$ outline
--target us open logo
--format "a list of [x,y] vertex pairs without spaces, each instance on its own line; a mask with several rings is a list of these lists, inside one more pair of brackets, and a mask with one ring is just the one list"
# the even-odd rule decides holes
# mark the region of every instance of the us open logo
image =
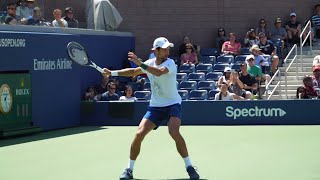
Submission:
[[226,116],[234,119],[235,121],[237,118],[244,117],[282,117],[286,115],[286,111],[280,108],[260,108],[257,106],[256,106],[253,108],[245,108],[239,109],[241,108],[235,108],[231,106],[227,106],[226,109]]

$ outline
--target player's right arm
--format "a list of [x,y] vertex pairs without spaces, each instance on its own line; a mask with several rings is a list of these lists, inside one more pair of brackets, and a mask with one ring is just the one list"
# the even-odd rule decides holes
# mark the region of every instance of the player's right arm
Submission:
[[118,76],[131,77],[136,76],[142,74],[144,74],[142,70],[141,71],[141,67],[136,67],[138,68],[128,68],[120,70],[114,71],[110,71],[109,69],[105,68],[103,69],[105,73],[103,73],[103,75],[108,76]]

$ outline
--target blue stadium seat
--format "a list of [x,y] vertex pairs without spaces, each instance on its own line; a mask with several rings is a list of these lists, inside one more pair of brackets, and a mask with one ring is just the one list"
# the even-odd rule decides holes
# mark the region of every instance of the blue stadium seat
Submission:
[[183,81],[187,81],[187,77],[188,77],[187,73],[177,73],[176,78],[177,81],[179,82]]
[[220,50],[216,48],[202,48],[200,51],[201,56],[216,56],[216,57],[220,55]]
[[208,94],[207,90],[192,90],[189,94],[189,100],[206,100],[207,98],[207,94]]
[[207,73],[212,72],[212,64],[198,64],[196,68],[196,72],[200,72]]
[[204,81],[205,79],[205,74],[202,72],[199,72],[195,73],[190,73],[188,76],[188,81]]
[[189,94],[188,90],[178,90],[179,95],[181,96],[182,100],[188,100],[189,96]]
[[183,64],[185,65],[180,65],[179,68],[179,72],[182,73],[191,73],[195,72],[195,65],[193,64]]
[[214,81],[200,81],[198,84],[198,90],[205,90],[209,91],[215,89],[216,82]]
[[240,63],[245,62],[247,55],[239,55],[235,57],[234,63]]
[[229,64],[234,62],[234,57],[231,55],[225,55],[223,56],[219,56],[216,61],[216,62],[221,64],[225,63],[229,63]]
[[151,83],[150,82],[146,82],[144,85],[144,86],[143,90],[146,91],[151,91]]
[[248,47],[245,47],[241,49],[241,54],[246,55],[250,55],[251,53]]
[[188,91],[192,90],[196,90],[197,88],[197,82],[195,81],[182,81],[179,85],[179,89],[182,90],[190,90]]
[[224,74],[221,72],[212,72],[207,74],[206,75],[206,81],[218,81],[218,79]]
[[214,64],[216,60],[216,57],[214,56],[201,56],[200,59],[200,63],[205,64]]
[[225,67],[230,67],[230,65],[228,64],[215,64],[213,68],[213,71],[216,72],[224,72]]
[[208,100],[215,100],[215,95],[221,91],[218,90],[211,90],[210,92],[209,90],[208,96]]
[[134,94],[135,97],[139,100],[149,101],[151,97],[151,91],[135,91]]
[[231,67],[231,69],[238,71],[240,71],[240,64],[233,64]]

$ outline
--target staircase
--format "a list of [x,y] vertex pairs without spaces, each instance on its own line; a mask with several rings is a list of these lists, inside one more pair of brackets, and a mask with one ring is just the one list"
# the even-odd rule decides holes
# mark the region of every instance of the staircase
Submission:
[[[308,46],[304,47],[303,48],[302,63],[302,67],[301,69],[300,51],[300,47],[298,47],[298,52],[297,59],[293,63],[289,69],[287,73],[287,86],[286,88],[285,81],[285,67],[280,67],[279,70],[280,68],[281,77],[275,77],[274,81],[271,83],[270,88],[271,92],[274,88],[276,88],[274,94],[269,98],[273,100],[286,99],[296,99],[296,93],[297,87],[302,86],[302,80],[306,75],[313,76],[312,67],[313,60],[316,55],[320,54],[319,49],[320,51],[320,42],[318,41],[313,43],[312,52],[310,52],[310,48]],[[292,62],[294,55],[293,55],[287,59],[287,67]],[[276,86],[279,81],[281,82],[280,84],[277,88]],[[279,86],[281,86],[281,91],[279,87]]]

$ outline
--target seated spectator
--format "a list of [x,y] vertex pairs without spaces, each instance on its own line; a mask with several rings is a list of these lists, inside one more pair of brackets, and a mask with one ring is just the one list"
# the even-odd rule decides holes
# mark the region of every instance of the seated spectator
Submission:
[[124,90],[125,95],[120,97],[119,101],[137,101],[137,98],[133,96],[133,92],[134,94],[132,87],[129,85],[127,85],[125,91]]
[[105,93],[108,89],[107,90],[107,86],[109,82],[109,77],[107,76],[100,76],[102,77],[101,82],[100,84],[95,87],[95,88],[97,92],[97,94],[101,94]]
[[29,18],[25,18],[21,20],[22,22],[22,24],[29,25],[37,25],[37,26],[41,25],[41,24],[44,20],[42,16],[42,15],[41,11],[39,7],[35,7],[33,10],[33,15],[28,17]]
[[320,32],[320,4],[316,4],[314,10],[315,8],[315,14],[316,15],[312,16],[311,20],[312,18],[313,29],[314,27],[315,38],[319,38]]
[[[186,53],[186,44],[187,44],[191,43],[189,38],[190,37],[186,36],[183,38],[183,42],[179,47],[179,56],[181,57],[182,54]],[[193,48],[197,54],[198,56],[200,53],[200,46],[198,45],[193,44]]]
[[320,65],[320,55],[318,55],[314,57],[313,63],[313,67],[316,66]]
[[68,27],[68,25],[67,21],[66,21],[60,17],[62,17],[62,11],[60,9],[56,9],[53,11],[53,15],[55,19],[52,23],[53,27],[61,27],[65,28],[63,27]]
[[312,76],[313,82],[313,86],[317,88],[320,88],[320,65],[317,65],[313,67],[313,78]]
[[85,93],[85,97],[84,100],[87,101],[95,101],[96,99],[95,98],[97,94],[95,88],[93,86],[89,86],[91,87],[88,87]]
[[244,40],[244,45],[247,47],[252,47],[252,46],[257,44],[258,43],[258,39],[254,29],[252,29],[246,33],[246,36]]
[[216,41],[216,47],[220,49],[222,48],[223,43],[229,40],[229,38],[227,36],[224,28],[220,27],[218,30]]
[[31,14],[29,15],[32,15],[33,10],[35,2],[35,0],[28,0],[26,1],[27,7],[29,10]]
[[115,83],[111,82],[109,83],[108,84],[108,91],[102,94],[100,100],[101,101],[117,101],[119,100],[119,96],[115,93],[117,89],[116,90],[116,86]]
[[250,49],[250,51],[254,57],[255,59],[255,65],[260,66],[258,67],[262,68],[262,66],[269,66],[269,62],[261,55],[259,54],[261,54],[261,50],[258,45],[253,45]]
[[260,19],[259,24],[257,29],[256,27],[256,35],[259,35],[261,33],[265,33],[263,34],[269,35],[269,29],[267,27],[267,23],[265,19]]
[[221,91],[219,93],[215,94],[215,98],[216,102],[218,100],[228,101],[233,100],[238,100],[243,99],[245,98],[235,95],[237,94],[231,93],[228,91],[228,85],[225,83],[223,83],[221,87]]
[[286,30],[282,27],[282,22],[280,18],[277,18],[274,24],[276,26],[270,30],[270,37],[272,42],[276,44],[279,44],[280,47],[283,48],[285,47],[285,43],[287,39],[287,34]]
[[228,83],[227,82],[230,78],[231,72],[231,68],[229,67],[227,67],[224,69],[223,76],[220,76],[217,82],[218,88],[220,89],[222,84],[224,83]]
[[74,11],[72,7],[67,7],[65,10],[65,12],[66,16],[62,18],[67,22],[69,28],[78,28],[78,22],[74,17]]
[[312,77],[308,76],[304,77],[303,81],[304,87],[306,91],[306,95],[309,99],[316,98],[318,97],[318,93],[313,86],[313,82]]
[[301,24],[296,18],[296,13],[290,13],[290,21],[286,23],[285,27],[287,31],[288,38],[288,42],[291,43],[296,44],[300,43],[300,35],[302,30],[301,29]]
[[259,41],[257,45],[258,45],[259,49],[261,49],[261,50],[262,55],[270,55],[272,63],[271,64],[271,74],[273,74],[277,71],[279,62],[279,58],[276,52],[277,52],[277,49],[269,39],[268,41],[265,33],[260,33],[259,36]]
[[248,73],[247,67],[247,63],[241,63],[240,68],[241,72],[239,78],[243,84],[243,89],[246,89],[244,90],[249,91],[253,93],[254,94],[256,94],[258,87],[257,81],[256,80],[252,75]]
[[7,15],[5,19],[5,24],[11,25],[15,25],[20,24],[20,17],[16,15],[16,4],[12,3],[8,3],[7,6]]
[[223,47],[222,45],[221,53],[224,55],[231,55],[236,56],[240,54],[241,52],[241,45],[240,43],[236,41],[236,37],[235,33],[230,33],[229,36],[229,41],[224,42]]
[[16,15],[20,17],[21,19],[30,17],[31,16],[32,16],[33,11],[28,7],[27,6],[26,0],[21,0],[20,2],[20,6],[17,7],[16,11]]
[[301,86],[297,88],[296,94],[296,98],[299,99],[308,99],[310,98],[306,95],[306,91],[304,87],[302,86]]
[[239,78],[239,72],[235,71],[232,71],[230,77],[230,78],[227,82],[229,92],[236,94],[238,96],[244,97],[246,99],[252,99],[252,95],[251,92],[243,90],[244,85],[243,84]]
[[184,46],[186,46],[185,50],[186,48],[186,53],[182,54],[180,58],[181,64],[181,65],[186,64],[198,64],[198,60],[197,55],[195,52],[195,48],[194,50],[192,44],[189,43]]

